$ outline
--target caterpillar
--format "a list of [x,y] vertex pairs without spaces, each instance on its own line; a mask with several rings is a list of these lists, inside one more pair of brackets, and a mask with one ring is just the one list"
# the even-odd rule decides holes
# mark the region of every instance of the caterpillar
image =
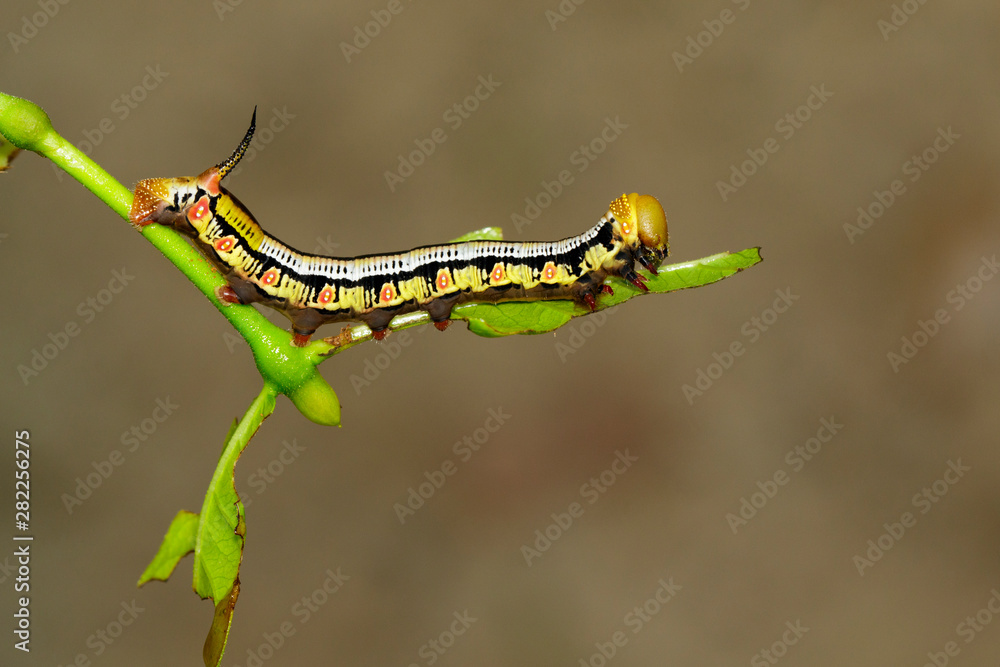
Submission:
[[634,193],[616,198],[596,225],[579,235],[552,242],[472,241],[419,247],[408,251],[343,258],[302,253],[264,231],[251,212],[220,183],[235,168],[248,149],[255,130],[256,110],[242,142],[227,160],[194,177],[144,179],[136,185],[129,220],[139,230],[153,222],[168,226],[187,236],[228,281],[218,296],[227,303],[261,303],[282,313],[291,321],[294,345],[305,346],[318,327],[329,322],[362,321],[370,327],[376,340],[383,339],[394,316],[418,310],[426,311],[438,329],[446,329],[453,306],[463,303],[569,299],[595,310],[597,297],[613,290],[603,282],[607,276],[618,276],[646,292],[645,277],[636,271],[636,262],[653,274],[669,252],[666,216],[658,200],[651,196]]

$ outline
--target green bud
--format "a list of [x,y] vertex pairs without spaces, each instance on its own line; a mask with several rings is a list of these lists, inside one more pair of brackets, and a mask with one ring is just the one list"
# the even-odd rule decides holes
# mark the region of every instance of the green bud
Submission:
[[30,101],[0,92],[0,133],[18,148],[36,151],[41,151],[43,143],[53,131],[51,122],[47,114],[37,105]]
[[338,398],[334,391],[320,374],[316,370],[312,376],[296,389],[287,394],[298,409],[305,417],[318,424],[332,426],[340,426],[340,406]]

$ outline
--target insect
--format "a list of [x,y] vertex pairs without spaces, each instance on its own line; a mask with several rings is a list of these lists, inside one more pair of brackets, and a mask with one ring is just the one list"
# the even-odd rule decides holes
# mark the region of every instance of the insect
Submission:
[[144,179],[137,184],[129,221],[138,229],[154,222],[169,226],[194,239],[196,246],[226,278],[228,286],[220,292],[220,299],[230,303],[260,303],[278,310],[291,320],[294,344],[303,347],[318,328],[328,322],[362,321],[370,327],[376,340],[383,339],[394,316],[418,310],[427,311],[438,330],[446,329],[453,306],[462,303],[571,299],[595,311],[597,297],[612,290],[603,282],[607,276],[618,276],[645,291],[645,277],[635,271],[637,263],[655,275],[657,267],[669,251],[666,215],[655,197],[633,193],[616,198],[596,225],[579,235],[552,242],[472,241],[419,247],[409,251],[344,258],[321,256],[298,251],[264,231],[250,211],[220,184],[223,178],[236,167],[250,145],[255,129],[256,109],[249,128],[230,158],[195,177]]

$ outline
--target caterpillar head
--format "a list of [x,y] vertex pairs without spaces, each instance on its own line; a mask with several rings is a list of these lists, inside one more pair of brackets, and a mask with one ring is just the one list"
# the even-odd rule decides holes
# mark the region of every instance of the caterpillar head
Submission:
[[154,222],[174,227],[180,231],[190,232],[190,226],[185,224],[185,209],[194,201],[198,189],[197,178],[187,178],[155,178],[142,180],[135,186],[133,203],[129,215],[130,222],[139,230]]
[[224,190],[219,186],[222,176],[219,167],[212,167],[196,177],[145,179],[137,184],[134,193],[134,198],[129,217],[130,221],[139,230],[153,222],[172,227],[179,232],[192,236],[197,236],[206,230],[214,215],[214,203]]
[[611,213],[619,224],[621,233],[627,244],[632,245],[637,241],[649,251],[660,257],[666,256],[669,250],[667,220],[663,208],[655,197],[636,193],[620,196],[611,205]]
[[249,147],[255,130],[256,107],[250,126],[238,147],[228,159],[193,178],[158,178],[141,180],[136,186],[129,218],[131,223],[139,230],[154,222],[171,226],[180,231],[190,234],[202,233],[211,219],[211,199],[218,196],[222,191],[220,184],[222,179],[235,168]]

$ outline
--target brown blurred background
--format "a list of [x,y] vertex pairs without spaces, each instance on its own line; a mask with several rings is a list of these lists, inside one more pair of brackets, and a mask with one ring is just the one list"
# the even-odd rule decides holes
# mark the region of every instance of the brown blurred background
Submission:
[[[613,665],[922,664],[987,665],[1000,659],[1000,622],[987,605],[1000,585],[998,474],[1000,286],[992,260],[999,252],[998,6],[989,2],[901,3],[892,32],[892,2],[571,3],[546,2],[408,2],[339,3],[179,2],[151,12],[141,3],[67,3],[49,18],[34,0],[4,4],[0,89],[42,104],[58,129],[126,185],[149,176],[193,175],[229,156],[258,105],[259,149],[227,184],[273,234],[298,247],[349,256],[441,241],[486,225],[501,225],[510,239],[557,239],[587,229],[623,190],[655,193],[668,211],[673,261],[761,245],[765,263],[717,285],[628,303],[596,329],[579,321],[554,335],[485,340],[456,325],[444,334],[424,329],[353,349],[322,366],[344,405],[342,429],[313,426],[283,398],[236,467],[237,485],[249,503],[241,595],[224,665],[484,665],[602,665],[617,636]],[[2,326],[3,457],[0,497],[12,503],[13,430],[30,429],[33,455],[32,653],[15,652],[9,631],[0,651],[2,664],[178,665],[197,665],[213,608],[191,593],[191,558],[182,561],[170,583],[133,587],[178,509],[198,510],[230,420],[243,412],[261,385],[248,351],[210,305],[155,250],[80,185],[29,153],[0,178],[0,254],[8,302]],[[458,469],[404,524],[393,508],[448,460]],[[517,230],[510,219],[565,169],[574,180],[532,224]],[[438,127],[448,139],[392,191],[385,175]],[[17,369],[71,322],[81,330],[43,371],[24,382]],[[584,511],[529,568],[522,550],[575,501]],[[117,449],[125,461],[69,513],[64,499]],[[893,368],[889,359],[941,309],[946,320],[908,362]],[[777,151],[724,200],[718,187],[766,144]],[[824,418],[843,426],[809,461],[785,456],[816,437]],[[477,91],[480,76],[500,83],[457,127],[452,107]],[[587,485],[626,451],[635,460],[603,494]],[[844,231],[893,188],[901,193],[862,234]],[[577,151],[598,138],[609,119],[620,123],[616,139],[591,161]],[[343,52],[374,13],[390,20],[359,52]],[[122,270],[134,278],[98,312],[86,306]],[[491,409],[510,416],[472,455],[455,443],[483,437]],[[732,524],[744,499],[762,504],[758,482],[773,494],[745,525]],[[11,625],[13,575],[3,570],[1,609]],[[720,376],[711,365],[738,341],[744,351]],[[334,594],[315,594],[338,567],[348,578]],[[687,400],[700,371],[717,375],[707,392]],[[136,445],[122,435],[143,422],[155,431]],[[908,511],[913,517],[900,538],[882,535]],[[891,548],[868,567],[858,562],[880,541]],[[135,600],[134,619],[116,638],[119,614]],[[153,422],[157,400],[177,405],[162,423]],[[795,299],[775,318],[776,290]],[[560,358],[558,345],[583,341],[577,353]],[[325,600],[306,616],[301,599]]]

